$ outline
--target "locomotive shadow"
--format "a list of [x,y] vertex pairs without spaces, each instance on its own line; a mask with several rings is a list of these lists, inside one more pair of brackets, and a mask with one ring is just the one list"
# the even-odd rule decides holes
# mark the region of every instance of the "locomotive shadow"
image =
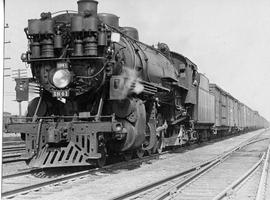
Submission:
[[134,161],[128,162],[129,161],[124,161],[125,163],[125,165],[116,166],[111,168],[105,169],[107,168],[102,169],[103,174],[104,173],[113,174],[121,173],[119,172],[126,170],[130,171],[133,170],[140,168],[142,165],[146,165],[151,164],[155,161],[159,159],[160,156],[158,155],[154,157],[147,160],[141,159],[143,160],[136,159],[135,163]]
[[87,170],[90,170],[96,168],[93,166],[71,166],[69,167],[60,167],[48,168],[38,169],[32,170],[32,171],[31,175],[36,177],[39,178],[55,178],[66,175]]
[[[133,170],[141,167],[142,164],[152,164],[153,161],[158,159],[159,156],[158,156],[154,158],[150,158],[149,160],[136,160],[136,162],[127,162],[123,161],[121,157],[117,158],[109,158],[107,164],[104,168],[99,168],[98,170],[90,171],[90,170],[95,169],[97,169],[94,165],[84,166],[62,167],[58,167],[50,168],[36,169],[32,170],[32,171],[31,175],[36,177],[39,178],[55,178],[74,173],[89,170],[89,176],[90,175],[97,176],[104,174],[104,175],[109,174],[115,174],[119,173],[124,170]],[[105,167],[112,164],[116,164],[115,166],[109,167]],[[124,166],[123,162],[125,162]],[[118,162],[119,164],[118,166],[117,164]]]

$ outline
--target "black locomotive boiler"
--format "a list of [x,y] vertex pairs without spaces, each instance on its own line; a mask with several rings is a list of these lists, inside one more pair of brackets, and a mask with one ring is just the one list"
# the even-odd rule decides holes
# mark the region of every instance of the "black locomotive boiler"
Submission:
[[20,132],[26,143],[26,155],[29,165],[36,167],[48,167],[75,166],[93,164],[100,166],[104,165],[108,156],[124,156],[127,160],[133,155],[141,157],[146,153],[152,153],[159,152],[169,146],[178,146],[219,136],[228,132],[234,133],[238,131],[266,127],[267,121],[216,85],[209,85],[208,78],[198,72],[196,65],[183,55],[171,51],[165,43],[159,43],[156,48],[143,43],[139,41],[139,33],[135,27],[119,27],[119,17],[113,14],[97,13],[98,2],[93,0],[78,0],[78,12],[68,11],[54,13],[42,13],[40,19],[28,19],[28,26],[25,31],[29,44],[29,50],[22,55],[22,60],[30,65],[33,77],[29,80],[40,85],[39,96],[30,102],[27,109],[27,115],[18,123],[11,122],[6,128],[11,132]]

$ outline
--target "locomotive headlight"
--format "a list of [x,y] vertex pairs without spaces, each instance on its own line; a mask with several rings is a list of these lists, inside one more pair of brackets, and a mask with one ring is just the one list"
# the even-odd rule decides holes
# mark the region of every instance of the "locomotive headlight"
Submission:
[[56,71],[55,72],[53,76],[53,84],[58,88],[64,88],[69,84],[71,80],[71,76],[70,72],[66,69],[59,69]]

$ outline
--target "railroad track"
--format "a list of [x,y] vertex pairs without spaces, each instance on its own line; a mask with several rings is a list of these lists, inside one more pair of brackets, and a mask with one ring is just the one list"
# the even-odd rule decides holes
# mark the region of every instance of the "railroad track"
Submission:
[[[263,200],[265,197],[265,193],[266,189],[267,181],[270,182],[270,180],[267,180],[267,175],[269,179],[269,177],[270,177],[268,173],[270,173],[269,167],[270,157],[270,147],[269,145],[268,151],[266,157],[264,161],[263,169],[261,174],[260,181],[256,197],[256,200]],[[269,191],[269,188],[268,189]]]
[[[237,181],[236,183],[230,186],[216,197],[216,199],[248,199],[265,200],[269,199],[269,191],[270,175],[269,165],[270,159],[270,145],[269,145],[265,156],[264,157],[263,163],[249,176],[241,183],[239,185]],[[225,197],[225,193],[227,194]]]
[[[35,171],[29,170],[28,172],[24,172],[16,174],[10,175],[5,176],[2,183],[2,197],[6,198],[15,197],[20,197],[21,194],[29,194],[31,197],[31,194],[36,193],[42,189],[49,188],[45,186],[53,186],[52,188],[63,184],[64,185],[75,180],[86,179],[94,180],[98,178],[96,174],[101,174],[105,172],[110,172],[118,169],[125,168],[129,165],[137,165],[150,160],[158,158],[160,155],[156,154],[152,155],[142,158],[144,159],[135,159],[128,162],[122,162],[114,164],[109,165],[101,169],[91,169],[61,176],[56,175],[56,177],[52,176],[48,179],[45,177],[44,179],[40,179],[41,175],[40,176],[41,171]],[[188,172],[183,173],[182,175],[187,174],[201,167],[201,168],[209,164],[213,160],[210,160],[199,166],[196,166]],[[30,180],[29,176],[34,174],[40,178],[33,179]],[[11,185],[11,187],[6,187],[7,185]],[[162,153],[166,154],[167,152]],[[22,183],[19,181],[22,180]]]
[[[264,158],[266,148],[269,143],[269,138],[263,138],[255,139],[259,136],[256,136],[234,148],[227,153],[223,154],[187,170],[181,172],[177,174],[155,182],[137,189],[118,196],[111,199],[115,200],[128,199],[195,199],[221,199],[234,189],[254,172],[262,162]],[[259,143],[263,143],[264,145],[262,151],[256,152],[244,152],[244,149]]]
[[6,146],[2,147],[2,162],[3,164],[17,162],[25,161],[26,159],[21,156],[24,154],[25,154],[25,145],[8,145],[10,146]]
[[[3,147],[3,152],[2,163],[4,164],[17,162],[26,161],[26,159],[21,156],[24,154],[25,149],[25,145],[20,144],[23,142],[19,141],[11,141],[9,142],[4,142],[6,146]],[[206,142],[200,144],[196,144],[196,143],[189,146],[190,149],[194,148],[199,147],[222,140],[227,139],[233,137],[235,137],[235,135],[229,135],[221,138],[217,138],[210,141],[206,141]],[[16,146],[12,146],[13,144],[17,142],[17,144]],[[171,151],[165,151],[167,152],[162,152],[164,153],[169,152]],[[8,150],[11,149],[11,151]],[[10,145],[11,143],[12,145]],[[178,149],[177,151],[179,151]],[[180,150],[181,152],[181,149]]]
[[[37,191],[42,188],[51,185],[57,184],[58,185],[62,183],[60,182],[64,182],[75,179],[80,179],[88,177],[97,173],[101,173],[105,171],[111,171],[116,170],[120,168],[125,168],[130,165],[137,165],[151,160],[156,159],[161,155],[166,154],[170,152],[182,152],[182,148],[177,150],[169,151],[165,151],[159,154],[155,154],[149,155],[139,159],[139,158],[131,160],[128,162],[125,161],[113,164],[108,165],[102,168],[96,168],[82,171],[66,175],[62,177],[59,177],[48,180],[41,180],[40,184],[35,182],[36,181],[28,181],[34,184],[30,185],[25,185],[25,178],[23,177],[29,177],[30,175],[42,173],[42,169],[32,169],[22,172],[7,175],[2,177],[3,179],[2,185],[4,185],[10,183],[12,184],[12,180],[16,179],[16,185],[20,184],[17,178],[20,177],[23,181],[21,187],[15,189],[13,188],[9,190],[9,189],[5,191],[2,193],[2,197],[10,198],[11,197],[17,196],[21,194],[25,194],[30,193],[34,191]],[[201,145],[195,144],[188,147],[190,149],[195,148],[206,145],[208,144],[206,143],[199,144]],[[216,141],[214,140],[209,143]],[[2,187],[3,188],[6,186]]]
[[[153,154],[155,155],[151,155],[138,159],[134,159],[128,162],[124,161],[119,163],[108,165],[102,168],[95,168],[87,170],[77,172],[58,177],[54,178],[49,177],[51,178],[45,180],[39,179],[31,180],[31,184],[30,185],[26,183],[25,178],[29,179],[29,175],[33,175],[34,173],[38,174],[43,172],[39,169],[35,169],[24,172],[3,176],[2,185],[4,185],[9,183],[12,185],[13,182],[16,182],[16,185],[20,185],[20,187],[14,189],[14,186],[11,187],[11,189],[7,189],[3,192],[2,193],[2,197],[6,198],[10,198],[22,194],[26,194],[35,191],[37,191],[42,188],[50,185],[66,183],[67,181],[71,181],[75,179],[82,179],[91,176],[96,177],[97,172],[98,173],[102,173],[105,171],[111,171],[119,169],[117,168],[127,167],[127,165],[133,165],[140,164],[143,162],[158,158],[161,155],[157,154]],[[18,177],[24,182],[21,183],[19,182]]]
[[25,158],[22,157],[26,150],[25,145],[23,142],[24,141],[9,141],[7,142],[3,142],[2,152],[3,156],[2,157],[2,162],[3,164],[17,162],[25,161]]
[[26,150],[25,145],[20,145],[22,146],[15,146],[7,147],[3,147],[2,150],[3,155],[7,155],[14,154],[24,153]]
[[2,158],[2,164],[5,164],[12,163],[26,161],[27,159],[23,157],[22,158],[22,154],[11,154],[9,155],[4,155]]
[[27,169],[21,169],[20,172],[15,173],[11,174],[5,175],[2,176],[2,180],[5,179],[17,177],[25,175],[29,175],[36,172],[40,172],[41,171],[40,169],[36,169],[32,168],[33,169],[29,168],[25,168]]
[[17,145],[13,145],[3,146],[2,149],[3,152],[9,152],[21,150],[25,150],[25,145],[23,144],[19,144]]
[[2,146],[5,147],[16,145],[16,146],[21,145],[25,145],[25,141],[4,141],[6,142],[2,142]]

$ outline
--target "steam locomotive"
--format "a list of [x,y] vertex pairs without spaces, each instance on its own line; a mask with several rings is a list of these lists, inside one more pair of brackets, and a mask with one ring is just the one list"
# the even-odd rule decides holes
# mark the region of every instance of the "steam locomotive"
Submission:
[[21,56],[22,60],[30,65],[33,76],[30,81],[40,85],[39,97],[35,98],[29,103],[26,116],[19,122],[11,122],[7,128],[10,132],[20,132],[26,143],[26,154],[29,166],[40,167],[52,167],[75,166],[94,164],[98,166],[103,166],[108,156],[122,156],[127,160],[134,156],[141,157],[146,153],[150,154],[160,152],[166,147],[183,145],[204,140],[222,135],[229,132],[233,133],[250,129],[261,128],[267,125],[266,120],[253,111],[216,85],[210,84],[208,79],[203,74],[199,73],[195,64],[183,55],[171,51],[165,43],[159,43],[156,47],[150,46],[139,41],[139,35],[136,27],[119,27],[119,17],[113,14],[103,13],[97,13],[98,2],[93,0],[78,0],[78,12],[70,11],[64,11],[53,14],[49,13],[42,13],[40,19],[28,19],[28,27],[24,30],[30,45],[28,51]]

